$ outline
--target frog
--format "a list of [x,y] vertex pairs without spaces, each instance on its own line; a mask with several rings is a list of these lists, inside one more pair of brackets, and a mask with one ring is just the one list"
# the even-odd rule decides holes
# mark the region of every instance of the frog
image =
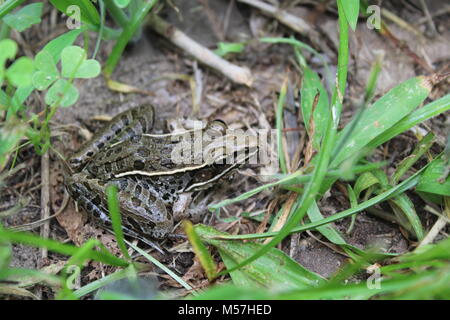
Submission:
[[[69,194],[88,214],[100,226],[107,229],[112,229],[111,219],[108,212],[106,189],[113,185],[117,190],[117,195],[122,221],[122,228],[125,235],[145,241],[147,239],[163,239],[171,235],[175,224],[183,219],[190,219],[197,223],[201,214],[205,212],[204,208],[189,208],[193,193],[210,188],[214,184],[228,176],[243,164],[246,158],[233,162],[228,159],[238,151],[246,150],[244,146],[227,148],[216,151],[225,136],[229,144],[235,140],[226,134],[228,127],[222,120],[213,120],[202,128],[196,128],[178,133],[152,134],[155,123],[155,106],[148,104],[129,109],[118,114],[68,159],[68,169],[64,177],[64,183]],[[203,143],[200,152],[193,151],[184,157],[179,155],[197,143]],[[204,149],[207,154],[205,158]]]

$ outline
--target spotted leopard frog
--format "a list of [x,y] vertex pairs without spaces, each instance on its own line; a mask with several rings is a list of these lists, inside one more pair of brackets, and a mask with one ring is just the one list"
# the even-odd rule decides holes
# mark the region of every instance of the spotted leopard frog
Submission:
[[[207,188],[230,173],[246,158],[245,153],[243,158],[230,164],[229,157],[245,149],[241,146],[234,145],[225,151],[217,152],[217,141],[232,140],[224,134],[227,128],[222,121],[213,121],[203,128],[176,134],[150,134],[154,124],[154,108],[150,105],[144,105],[121,113],[116,116],[74,155],[69,159],[70,173],[65,175],[66,188],[75,201],[84,208],[97,223],[106,228],[111,228],[111,222],[107,211],[106,186],[113,185],[117,187],[124,233],[135,238],[165,238],[172,230],[175,222],[183,218],[189,218],[191,213],[188,209],[192,192]],[[194,147],[201,142],[200,152]]]

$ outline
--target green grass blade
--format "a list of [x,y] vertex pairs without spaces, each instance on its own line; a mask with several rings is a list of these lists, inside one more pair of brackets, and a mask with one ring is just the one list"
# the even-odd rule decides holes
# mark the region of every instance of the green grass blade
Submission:
[[[8,241],[16,243],[19,243],[35,247],[45,247],[52,251],[62,254],[70,256],[74,255],[80,248],[72,245],[64,244],[54,240],[42,238],[29,233],[21,232],[13,232],[6,229],[0,229],[0,241]],[[95,260],[107,264],[115,266],[126,267],[129,263],[122,259],[116,257],[109,252],[101,251],[89,251],[89,259]]]
[[372,173],[370,172],[366,172],[359,176],[354,186],[354,192],[357,200],[358,199],[360,198],[360,194],[365,190],[378,184],[380,184],[380,180]]
[[408,115],[397,123],[392,127],[384,132],[379,136],[373,139],[367,146],[372,149],[375,148],[396,136],[410,129],[416,125],[429,119],[440,114],[450,110],[450,94],[447,95],[437,100],[432,102],[417,110]]
[[345,15],[347,21],[353,30],[355,30],[357,24],[359,13],[360,4],[360,0],[338,0],[338,2],[343,8]]
[[182,222],[186,234],[192,247],[202,266],[205,271],[209,281],[213,281],[217,275],[217,267],[213,259],[208,250],[201,241],[201,240],[195,229],[190,221],[186,220]]
[[[168,268],[153,257],[140,248],[133,244],[127,241],[126,242],[127,244],[143,256],[152,263],[168,274],[170,276],[182,286],[186,289],[189,290],[193,290],[193,288],[188,284],[180,277]],[[196,294],[194,291],[192,294]]]
[[[408,229],[412,229],[415,235],[418,240],[422,240],[424,236],[423,228],[419,217],[416,212],[413,204],[406,194],[401,194],[396,197],[390,200],[389,202],[396,215],[400,221],[403,221],[405,217],[409,223],[401,223]],[[408,227],[410,223],[411,227]]]
[[[308,132],[310,132],[310,119],[313,115],[314,127],[314,136],[309,138],[313,140],[313,147],[316,151],[320,149],[320,142],[324,134],[324,132],[329,115],[330,117],[328,96],[327,92],[323,86],[319,77],[315,72],[305,65],[303,68],[303,77],[301,91],[301,108],[305,126]],[[313,114],[312,109],[315,97],[318,92],[320,96]]]
[[24,2],[26,1],[24,0],[11,0],[7,1],[2,1],[0,4],[0,19],[2,19],[5,15],[9,13]]
[[[379,203],[380,203],[406,191],[416,186],[419,181],[421,173],[432,163],[430,163],[401,183],[366,201],[359,204],[356,207],[348,209],[318,221],[308,223],[304,225],[296,227],[291,230],[291,233],[299,232],[307,230],[315,229],[320,226],[348,217],[359,212]],[[243,240],[264,238],[276,236],[279,232],[265,232],[267,233],[239,235],[225,236],[221,236],[216,239],[239,240]]]
[[104,286],[108,284],[127,277],[129,276],[129,271],[126,269],[122,269],[115,272],[95,281],[89,283],[81,288],[74,291],[73,294],[76,298],[80,298]]
[[[224,200],[216,204],[209,206],[211,211],[216,211],[223,207],[249,198],[267,189],[278,186],[287,186],[293,184],[301,184],[309,182],[312,178],[312,174],[304,174],[300,170],[293,173],[283,177],[279,180],[274,182],[263,185],[256,188],[238,196],[234,198]],[[385,166],[386,164],[384,161],[379,163],[372,163],[358,166],[354,166],[350,171],[354,174],[358,174],[378,168]],[[330,170],[327,174],[327,178],[337,179],[342,177],[344,173],[341,169]]]
[[421,178],[416,190],[422,192],[444,196],[450,197],[450,179],[448,176],[443,182],[442,180],[444,172],[448,163],[441,157],[436,160],[424,173]]
[[123,232],[121,219],[120,208],[117,193],[117,188],[113,185],[109,185],[106,190],[108,207],[110,215],[113,230],[119,247],[122,253],[126,259],[131,260],[124,241],[124,236]]
[[[317,232],[318,231],[326,238],[333,243],[339,245],[343,245],[347,244],[346,242],[339,232],[330,225],[332,224],[328,224],[318,227],[317,228]],[[311,222],[315,222],[324,219],[324,218],[320,212],[319,208],[316,202],[313,202],[313,206],[312,204],[307,213],[309,218]]]
[[282,141],[283,135],[283,112],[286,98],[287,88],[287,77],[283,82],[281,88],[277,106],[276,113],[276,120],[277,140],[277,144],[279,160],[281,170],[284,174],[288,173],[287,167],[283,145]]

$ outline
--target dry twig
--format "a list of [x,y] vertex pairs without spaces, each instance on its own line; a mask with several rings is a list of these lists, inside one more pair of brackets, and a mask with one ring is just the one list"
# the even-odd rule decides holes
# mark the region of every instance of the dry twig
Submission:
[[221,58],[189,37],[184,33],[156,15],[152,15],[148,21],[148,25],[159,34],[170,40],[174,44],[194,57],[202,63],[212,68],[217,70],[234,82],[252,87],[253,77],[249,69],[237,66]]
[[[49,179],[49,155],[47,151],[41,158],[41,215],[41,219],[47,219],[48,219],[50,215],[50,195],[49,190],[50,186]],[[46,220],[46,223],[42,226],[41,231],[41,237],[48,238],[49,234],[49,222],[50,221]],[[43,259],[47,258],[48,251],[46,247],[42,247],[41,250],[41,255]]]

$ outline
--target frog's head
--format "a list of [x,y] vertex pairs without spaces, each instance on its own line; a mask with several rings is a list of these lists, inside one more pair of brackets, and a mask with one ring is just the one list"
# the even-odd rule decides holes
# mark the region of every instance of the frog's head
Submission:
[[259,150],[255,140],[248,137],[241,138],[236,132],[227,132],[227,134],[216,138],[208,143],[203,150],[203,164],[197,168],[191,178],[192,179],[184,191],[188,192],[207,189],[214,184],[228,176],[234,171],[247,163],[252,162],[248,160],[255,158]]

